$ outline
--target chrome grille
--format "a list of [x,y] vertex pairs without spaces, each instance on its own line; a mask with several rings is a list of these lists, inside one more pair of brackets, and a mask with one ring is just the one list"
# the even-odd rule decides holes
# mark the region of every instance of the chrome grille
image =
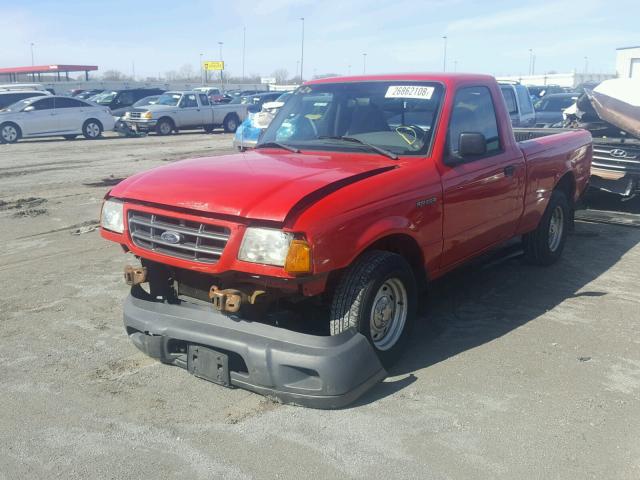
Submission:
[[140,119],[142,114],[142,112],[135,112],[133,111],[129,113],[129,118],[134,119]]
[[[623,144],[619,146],[613,145],[602,145],[594,144],[593,158],[592,166],[616,171],[636,173],[640,173],[640,146],[630,146]],[[614,151],[618,155],[613,155]]]
[[[189,221],[162,215],[157,215],[144,212],[129,210],[128,215],[129,233],[134,244],[140,248],[182,259],[205,263],[216,263],[222,254],[230,235],[230,230],[224,227]],[[164,232],[173,232],[179,241],[175,243],[162,238]]]

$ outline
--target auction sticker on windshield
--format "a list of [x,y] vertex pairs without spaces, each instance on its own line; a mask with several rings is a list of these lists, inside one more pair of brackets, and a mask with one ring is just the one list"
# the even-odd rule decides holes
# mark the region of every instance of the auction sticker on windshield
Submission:
[[434,91],[434,87],[428,86],[420,86],[403,85],[399,86],[389,86],[385,95],[385,98],[402,98],[423,99],[430,100]]

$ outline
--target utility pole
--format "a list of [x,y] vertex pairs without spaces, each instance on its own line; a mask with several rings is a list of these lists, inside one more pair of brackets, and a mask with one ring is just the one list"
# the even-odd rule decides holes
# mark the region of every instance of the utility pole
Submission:
[[199,66],[201,77],[201,84],[204,84],[204,74],[203,57],[203,53],[200,53],[199,56]]
[[363,53],[363,75],[366,74],[366,61],[367,53]]
[[447,36],[443,36],[442,38],[444,42],[443,47],[443,72],[446,72],[446,68],[447,52]]
[[245,76],[245,62],[246,42],[246,26],[244,26],[243,29],[243,39],[242,60],[242,78],[244,84]]
[[295,73],[294,80],[298,78],[300,62],[298,59],[296,62],[296,68]]
[[[219,41],[218,43],[219,47],[219,59],[222,63],[223,62],[223,58],[222,51],[223,42]],[[223,87],[223,69],[221,69],[220,72],[220,76],[221,90]]]
[[303,83],[303,79],[304,57],[304,38],[305,28],[304,17],[300,17],[300,19],[302,23],[302,29],[301,46],[301,50],[300,71],[300,81],[301,85]]

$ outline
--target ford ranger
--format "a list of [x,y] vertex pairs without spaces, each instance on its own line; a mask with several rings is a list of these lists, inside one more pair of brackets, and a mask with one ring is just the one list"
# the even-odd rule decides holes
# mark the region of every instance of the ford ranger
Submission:
[[239,125],[246,118],[249,105],[211,105],[209,97],[205,92],[193,91],[171,91],[163,93],[154,104],[139,108],[135,108],[125,114],[122,119],[132,131],[148,132],[153,131],[159,135],[168,135],[181,129],[190,129],[203,128],[208,134],[218,127],[222,127],[225,132],[234,133]]
[[[241,387],[288,402],[319,408],[336,408],[348,404],[386,376],[386,371],[406,348],[420,295],[431,281],[513,237],[521,237],[526,258],[535,264],[550,265],[560,258],[571,223],[574,206],[588,183],[592,153],[590,133],[579,129],[516,143],[500,87],[491,76],[462,74],[409,74],[321,79],[306,83],[296,90],[265,131],[255,150],[226,156],[185,160],[135,175],[114,187],[106,196],[101,215],[101,236],[117,243],[140,260],[125,268],[125,279],[132,289],[123,306],[126,331],[137,348],[165,363],[185,368],[194,375],[223,385]],[[287,322],[278,312],[301,312],[302,325],[321,323],[326,330],[308,332]]]

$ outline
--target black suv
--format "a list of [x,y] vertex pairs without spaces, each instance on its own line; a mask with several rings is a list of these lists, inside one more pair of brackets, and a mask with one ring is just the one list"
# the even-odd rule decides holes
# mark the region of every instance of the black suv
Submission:
[[165,91],[157,88],[138,88],[136,89],[106,90],[93,98],[92,101],[102,106],[108,107],[111,109],[113,116],[120,116],[124,114],[129,107],[139,100],[145,97],[155,95],[161,95]]

